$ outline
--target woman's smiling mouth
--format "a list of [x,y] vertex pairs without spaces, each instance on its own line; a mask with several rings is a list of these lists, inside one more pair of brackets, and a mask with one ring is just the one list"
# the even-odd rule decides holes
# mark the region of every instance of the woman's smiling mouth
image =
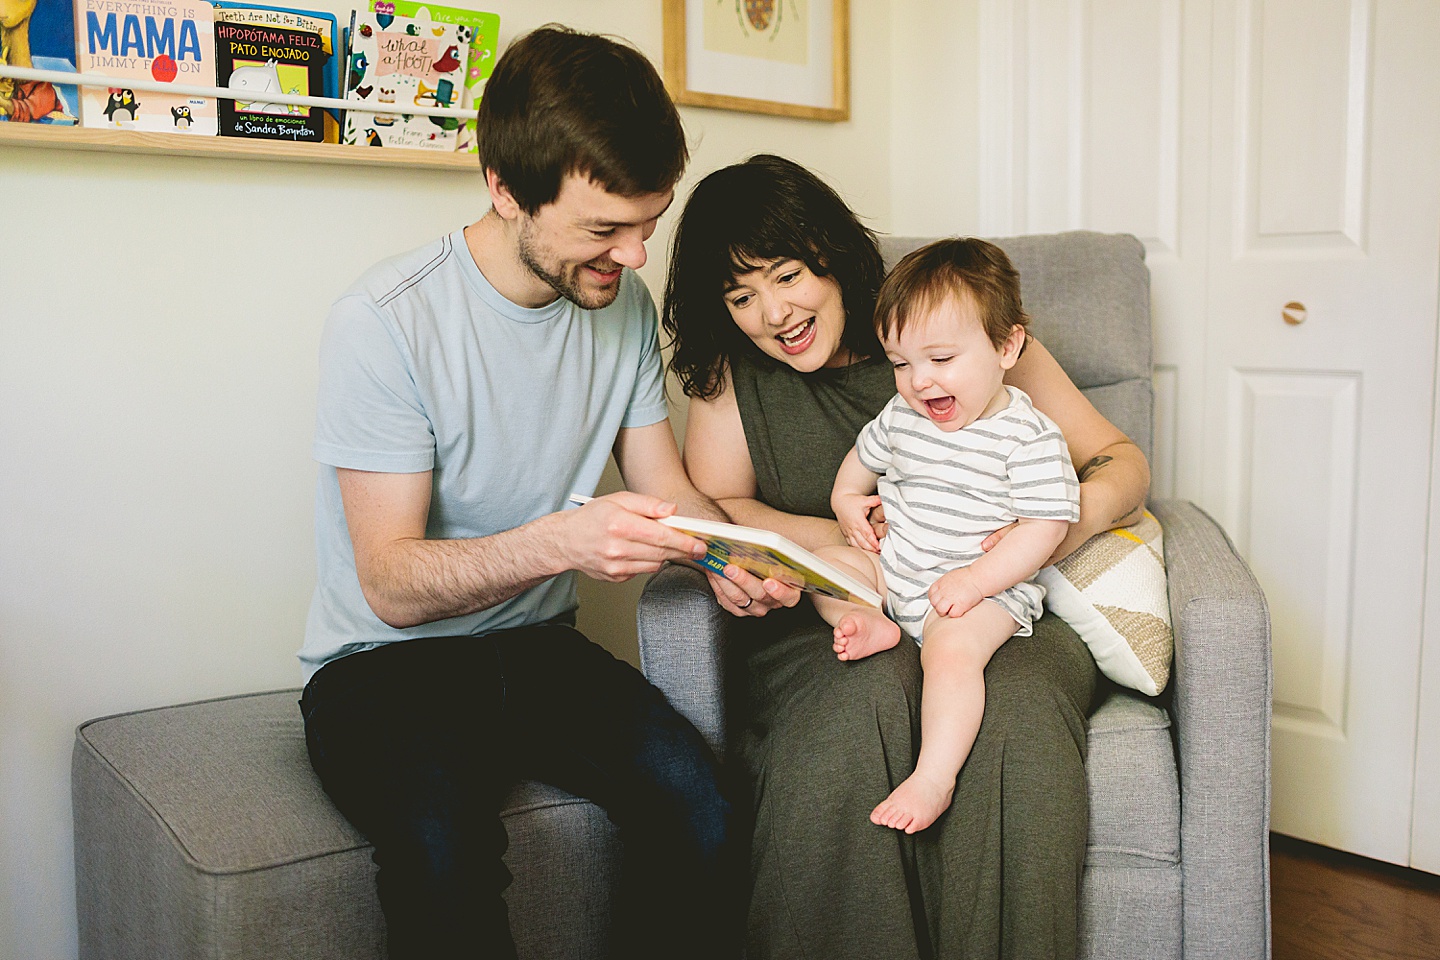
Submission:
[[775,336],[780,341],[782,349],[788,354],[798,354],[807,349],[814,340],[816,329],[815,319],[813,317]]

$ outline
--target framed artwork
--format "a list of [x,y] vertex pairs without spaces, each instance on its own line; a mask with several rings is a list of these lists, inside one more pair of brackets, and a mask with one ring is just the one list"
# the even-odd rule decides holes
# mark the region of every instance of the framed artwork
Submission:
[[664,71],[666,84],[676,102],[681,104],[830,121],[849,120],[849,0],[664,0]]

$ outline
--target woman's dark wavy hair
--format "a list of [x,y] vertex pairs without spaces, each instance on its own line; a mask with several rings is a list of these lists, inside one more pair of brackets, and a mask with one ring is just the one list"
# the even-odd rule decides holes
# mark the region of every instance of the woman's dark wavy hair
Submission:
[[799,259],[818,276],[835,278],[840,285],[846,317],[842,343],[859,359],[881,353],[872,320],[877,292],[885,274],[875,233],[863,225],[841,197],[817,176],[791,160],[763,154],[711,173],[695,186],[678,223],[672,243],[662,322],[673,349],[671,367],[687,396],[710,400],[720,394],[731,359],[743,351],[759,352],[731,318],[722,295],[735,277],[775,259]]
[[575,173],[589,178],[611,193],[628,197],[669,191],[681,177],[689,155],[679,115],[657,72],[645,56],[626,43],[553,24],[541,27],[512,42],[496,64],[479,107],[477,134],[481,169],[494,171],[524,212],[532,215],[557,197],[564,176]]

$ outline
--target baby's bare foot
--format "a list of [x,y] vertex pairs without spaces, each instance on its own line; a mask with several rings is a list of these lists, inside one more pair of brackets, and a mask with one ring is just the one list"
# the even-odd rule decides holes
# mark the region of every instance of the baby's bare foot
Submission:
[[844,615],[833,630],[833,648],[840,660],[857,660],[894,647],[900,638],[900,629],[896,623],[877,610],[858,610]]
[[930,826],[949,807],[954,787],[954,780],[941,784],[926,778],[917,772],[911,775],[874,809],[870,818],[873,823],[913,834]]

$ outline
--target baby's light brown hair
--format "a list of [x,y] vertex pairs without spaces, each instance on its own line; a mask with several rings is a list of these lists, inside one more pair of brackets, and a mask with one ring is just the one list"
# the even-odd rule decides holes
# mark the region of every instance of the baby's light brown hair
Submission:
[[967,291],[973,298],[982,324],[993,345],[998,349],[1016,326],[1027,327],[1029,318],[1022,308],[1019,276],[1008,257],[997,245],[975,238],[951,238],[933,242],[906,255],[887,276],[878,292],[874,321],[876,332],[882,340],[899,335],[913,318],[930,314],[952,298],[962,297]]

